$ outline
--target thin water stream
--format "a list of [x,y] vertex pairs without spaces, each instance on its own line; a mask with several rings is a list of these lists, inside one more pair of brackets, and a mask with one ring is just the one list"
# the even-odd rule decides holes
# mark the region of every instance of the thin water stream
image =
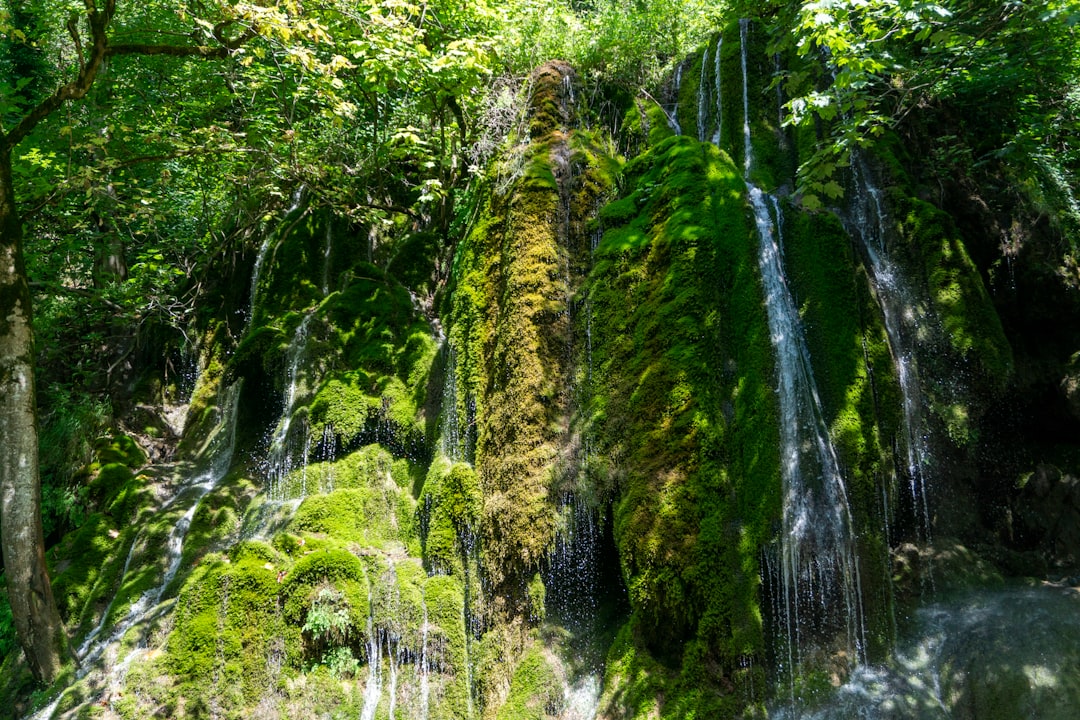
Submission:
[[[301,438],[294,437],[294,417],[299,401],[312,389],[306,386],[307,374],[304,369],[307,361],[311,325],[318,313],[319,304],[315,303],[306,313],[297,327],[286,351],[286,381],[282,401],[282,412],[271,438],[266,463],[267,493],[271,500],[280,502],[289,499],[285,482],[289,474],[297,468],[307,468],[312,440],[305,422],[300,426],[303,433]],[[328,220],[325,236],[322,276],[321,299],[325,299],[329,293],[329,271],[332,252],[332,234]],[[302,478],[300,497],[306,496],[306,473]]]
[[[107,636],[101,637],[117,599],[114,595],[97,625],[87,636],[76,651],[80,664],[72,684],[76,684],[93,671],[107,650],[121,642],[130,631],[151,621],[157,612],[166,592],[178,573],[181,565],[183,546],[200,501],[224,479],[231,465],[236,437],[237,404],[240,394],[240,382],[220,391],[219,419],[210,446],[208,463],[205,470],[180,486],[173,498],[163,505],[159,512],[165,512],[181,502],[190,502],[189,506],[170,531],[164,545],[164,571],[159,582],[133,602],[125,616],[113,624]],[[107,674],[105,691],[121,682],[126,671],[145,643],[147,629],[142,627],[139,638],[123,660],[114,661]],[[50,720],[67,692],[65,688],[47,706],[29,716],[33,720]],[[123,587],[123,580],[129,570],[142,536],[141,532],[134,538],[119,579],[118,590]]]
[[678,119],[679,99],[679,93],[681,88],[683,67],[683,63],[681,61],[676,67],[674,81],[674,92],[675,100],[673,108],[671,112],[667,113],[669,126],[677,136],[682,134],[682,129]]
[[920,540],[929,542],[931,538],[931,519],[928,492],[932,462],[916,355],[919,329],[925,322],[919,311],[920,302],[888,252],[886,217],[881,191],[877,186],[865,161],[856,154],[852,164],[854,191],[848,211],[841,216],[848,233],[859,242],[868,261],[874,295],[880,308],[902,396],[907,471],[913,506],[919,518]]
[[806,654],[820,642],[835,642],[830,636],[840,633],[850,662],[863,659],[866,645],[860,581],[850,509],[844,481],[826,423],[798,310],[787,282],[783,265],[782,211],[778,199],[757,187],[751,180],[754,161],[749,112],[747,54],[748,20],[740,21],[743,116],[744,175],[759,237],[759,265],[764,289],[768,324],[776,356],[778,401],[780,412],[781,468],[783,487],[783,515],[778,558],[778,623],[784,636],[780,673],[793,681]]

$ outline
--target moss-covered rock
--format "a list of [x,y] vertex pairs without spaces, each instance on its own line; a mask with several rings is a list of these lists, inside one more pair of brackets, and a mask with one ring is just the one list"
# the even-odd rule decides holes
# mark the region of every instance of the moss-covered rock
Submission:
[[[533,142],[518,156],[521,163],[505,193],[493,191],[477,224],[455,257],[450,337],[457,386],[455,416],[476,419],[474,461],[484,498],[480,531],[484,573],[511,614],[524,612],[526,579],[532,577],[553,543],[554,509],[550,497],[561,440],[571,420],[567,390],[573,371],[571,297],[584,276],[590,244],[586,221],[613,178],[614,161],[596,136],[575,131],[570,89],[576,80],[570,67],[556,62],[544,65],[533,74],[529,132]],[[447,529],[436,516],[433,528],[439,548],[448,545]]]
[[779,513],[779,465],[775,402],[771,384],[773,361],[756,269],[756,245],[742,197],[743,181],[729,158],[715,147],[683,137],[664,140],[627,166],[624,197],[605,208],[600,217],[607,227],[591,279],[595,394],[592,421],[601,444],[597,469],[615,494],[615,534],[640,637],[662,657],[678,656],[683,643],[699,637],[721,675],[735,672],[742,657],[764,653],[762,615],[758,607],[759,557]]

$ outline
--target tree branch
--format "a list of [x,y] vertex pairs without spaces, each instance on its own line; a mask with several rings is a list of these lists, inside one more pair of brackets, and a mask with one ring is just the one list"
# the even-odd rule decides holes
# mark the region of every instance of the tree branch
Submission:
[[[92,43],[89,57],[85,62],[81,62],[79,72],[75,79],[59,88],[30,111],[11,131],[4,140],[8,150],[13,148],[23,139],[43,120],[67,101],[81,99],[87,94],[95,79],[108,48],[107,28],[115,12],[115,0],[105,0],[105,10],[99,10],[95,0],[85,0],[87,17],[91,32]],[[69,23],[69,28],[74,27],[74,23]]]
[[128,313],[129,311],[116,303],[104,297],[98,292],[84,288],[70,287],[54,283],[34,282],[29,282],[29,287],[34,290],[64,295],[72,295],[89,298],[99,302],[111,310],[117,313]]
[[236,37],[230,38],[224,32],[238,21],[228,20],[214,26],[212,33],[220,46],[129,43],[110,45],[107,30],[115,12],[116,0],[105,0],[104,9],[98,9],[96,0],[84,0],[92,41],[88,58],[84,58],[84,52],[75,17],[69,20],[66,26],[75,43],[79,61],[79,72],[75,79],[61,87],[31,110],[5,137],[0,132],[0,144],[10,150],[25,138],[43,120],[67,101],[82,99],[87,94],[93,83],[104,59],[120,55],[161,55],[179,57],[223,58],[257,35],[254,27],[248,27]]

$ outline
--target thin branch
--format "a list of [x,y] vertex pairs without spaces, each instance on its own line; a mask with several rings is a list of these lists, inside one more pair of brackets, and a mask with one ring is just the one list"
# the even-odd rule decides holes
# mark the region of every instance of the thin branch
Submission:
[[77,25],[78,19],[78,15],[73,13],[70,17],[67,23],[67,29],[75,44],[78,59],[80,67],[85,65],[85,61],[81,39]]
[[81,64],[77,77],[59,88],[30,111],[11,131],[4,140],[7,150],[13,148],[23,139],[43,120],[69,100],[76,100],[85,97],[95,79],[108,48],[107,28],[115,12],[115,0],[106,0],[105,10],[98,10],[95,0],[85,0],[88,22],[91,30],[92,44],[89,58]]
[[129,43],[110,45],[107,30],[115,12],[116,0],[105,0],[104,9],[98,9],[96,0],[84,0],[92,40],[89,56],[85,58],[75,19],[69,20],[67,27],[75,42],[79,57],[79,72],[75,79],[59,88],[30,111],[5,137],[0,133],[0,143],[8,150],[15,147],[43,120],[69,100],[82,99],[89,92],[104,59],[120,55],[160,55],[178,57],[225,58],[257,34],[253,27],[248,27],[235,37],[229,38],[224,32],[237,21],[231,20],[217,24],[212,31],[220,46]]
[[129,310],[104,297],[98,292],[84,288],[70,287],[54,283],[34,282],[29,282],[30,289],[59,294],[86,297],[98,301],[108,308],[118,313],[128,313]]

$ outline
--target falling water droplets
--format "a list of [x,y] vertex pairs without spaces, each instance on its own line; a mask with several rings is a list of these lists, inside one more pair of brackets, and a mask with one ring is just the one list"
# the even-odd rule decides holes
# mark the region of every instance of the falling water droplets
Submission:
[[789,288],[783,266],[783,217],[778,199],[758,188],[750,179],[755,161],[750,135],[747,48],[748,20],[740,20],[744,150],[744,175],[759,237],[759,265],[766,298],[766,313],[776,357],[781,446],[781,471],[783,483],[783,515],[778,554],[779,587],[773,589],[782,600],[776,607],[786,649],[777,653],[786,659],[788,678],[793,683],[808,643],[821,640],[839,630],[843,635],[845,650],[851,663],[864,658],[866,641],[855,540],[844,481],[824,417],[798,310]]

